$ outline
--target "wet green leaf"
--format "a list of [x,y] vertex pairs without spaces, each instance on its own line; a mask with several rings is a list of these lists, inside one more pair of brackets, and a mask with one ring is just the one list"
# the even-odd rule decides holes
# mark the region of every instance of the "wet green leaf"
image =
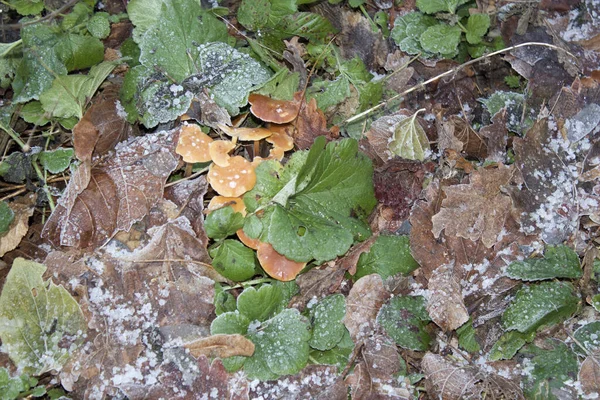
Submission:
[[583,273],[577,253],[568,247],[563,245],[556,246],[548,246],[542,258],[527,259],[523,261],[516,261],[510,264],[507,268],[507,276],[514,279],[519,279],[527,281],[532,281],[557,278],[566,278],[577,279],[581,277]]
[[475,332],[471,318],[465,324],[456,330],[458,338],[459,346],[470,353],[477,353],[482,349],[476,339]]
[[35,15],[40,13],[44,10],[45,6],[43,0],[9,0],[9,5],[17,11],[21,15]]
[[237,307],[235,298],[229,291],[225,291],[219,283],[215,282],[215,294],[214,298],[215,314],[218,316],[224,313],[229,312],[234,312]]
[[338,372],[342,372],[346,365],[355,345],[351,338],[348,330],[344,328],[344,333],[341,340],[337,343],[335,347],[329,350],[323,351],[311,349],[310,354],[310,360],[319,364],[334,365],[338,366]]
[[413,350],[422,351],[427,350],[431,341],[431,337],[425,330],[425,326],[430,322],[430,318],[426,310],[425,298],[421,297],[399,296],[391,299],[385,304],[381,308],[377,317],[378,322],[389,336],[401,347]]
[[482,40],[483,37],[487,32],[490,26],[490,18],[488,14],[473,14],[469,16],[467,21],[466,30],[467,30],[466,35],[467,42],[471,44],[479,44]]
[[255,275],[258,264],[255,256],[255,252],[238,241],[227,239],[215,249],[211,250],[210,254],[213,258],[212,266],[222,275],[228,279],[237,282],[245,281]]
[[213,211],[207,215],[204,227],[208,236],[213,239],[223,239],[234,234],[237,230],[242,228],[244,217],[241,213],[235,212],[231,206],[227,206]]
[[212,335],[219,334],[240,334],[244,335],[247,334],[248,328],[251,321],[244,315],[237,311],[227,312],[221,314],[214,319],[211,324],[210,331]]
[[277,313],[280,309],[283,298],[283,291],[278,287],[270,284],[266,284],[257,289],[250,287],[246,288],[238,297],[237,302],[238,311],[248,318],[251,321],[264,321],[270,318]]
[[91,35],[96,38],[100,39],[104,39],[108,37],[110,33],[110,29],[109,14],[104,12],[100,12],[95,14],[87,23],[87,28]]
[[535,337],[535,331],[531,331],[526,333],[522,333],[517,331],[510,331],[505,333],[499,338],[490,351],[490,355],[489,357],[491,361],[495,361],[505,359],[511,359],[525,344],[533,341]]
[[436,54],[454,56],[457,54],[457,48],[461,38],[461,31],[459,27],[442,24],[438,24],[430,27],[420,36],[420,44],[425,51]]
[[326,297],[309,309],[309,317],[313,325],[313,334],[308,344],[313,348],[322,351],[333,349],[342,339],[343,335],[347,330],[342,321],[345,315],[346,309],[344,295],[337,294]]
[[454,14],[456,11],[457,7],[468,2],[470,0],[417,0],[416,5],[421,11],[425,13],[432,14],[440,12],[448,12]]
[[356,280],[363,276],[375,273],[378,273],[384,280],[391,276],[401,273],[406,275],[420,266],[414,259],[410,253],[410,244],[408,236],[385,235],[380,235],[367,253],[361,253],[357,266],[357,271],[352,280]]
[[67,169],[70,164],[74,154],[74,150],[71,148],[66,149],[62,148],[60,148],[50,151],[44,151],[39,154],[38,158],[40,162],[44,169],[53,174],[59,173]]
[[586,354],[597,352],[600,348],[600,321],[594,321],[577,329],[574,333],[574,337],[577,341],[578,345],[583,347],[583,353]]

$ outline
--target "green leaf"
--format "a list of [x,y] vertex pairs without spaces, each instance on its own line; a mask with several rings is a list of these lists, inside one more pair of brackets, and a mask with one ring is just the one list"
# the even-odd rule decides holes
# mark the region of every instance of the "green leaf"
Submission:
[[247,334],[248,328],[251,321],[245,316],[237,311],[232,312],[224,312],[212,321],[210,329],[211,335],[220,334],[240,334],[244,335]]
[[475,337],[475,329],[473,328],[472,319],[469,319],[466,323],[456,330],[459,346],[470,353],[478,353],[481,349],[481,348]]
[[283,291],[278,287],[270,284],[266,284],[261,286],[258,290],[253,287],[246,288],[237,298],[237,310],[251,321],[264,321],[270,318],[279,311],[283,297]]
[[391,141],[388,146],[389,150],[394,154],[407,159],[423,161],[425,157],[425,151],[430,149],[429,141],[422,127],[416,118],[419,110],[411,116],[413,117],[408,117],[399,122],[396,126]]
[[28,390],[30,387],[29,383],[30,379],[28,375],[24,374],[19,376],[11,377],[9,371],[4,367],[0,367],[0,399],[5,400],[11,400],[16,399],[20,397],[19,395]]
[[327,149],[323,149],[324,137],[316,140],[296,178],[295,187],[288,181],[280,192],[271,198],[262,215],[257,215],[262,223],[260,240],[272,244],[276,251],[290,259],[301,262],[307,262],[313,259],[321,261],[329,260],[346,253],[355,239],[362,240],[370,235],[368,227],[354,216],[367,216],[376,204],[373,192],[371,161],[364,155],[358,152],[357,142],[351,138],[327,144]]
[[127,5],[127,14],[129,19],[135,27],[132,34],[133,39],[136,43],[140,43],[142,37],[145,33],[156,25],[161,16],[161,12],[163,3],[163,0],[131,0]]
[[514,279],[519,279],[529,281],[558,278],[566,278],[577,279],[581,277],[583,273],[580,264],[578,255],[571,249],[563,244],[556,246],[548,246],[545,251],[544,258],[527,259],[523,261],[517,261],[510,264],[507,268],[507,276]]
[[328,19],[318,14],[307,12],[299,12],[292,15],[288,15],[281,17],[273,27],[267,32],[279,39],[289,38],[295,36],[299,36],[310,41],[318,42],[326,40],[328,36],[336,33],[336,30]]
[[524,375],[524,383],[523,381],[524,392],[528,399],[543,400],[555,400],[560,398],[555,393],[564,388],[566,380],[576,381],[579,368],[576,354],[569,349],[567,345],[557,340],[546,340],[546,347],[550,347],[542,349],[534,345],[529,345],[522,349],[520,353],[522,356],[527,357],[528,362],[525,364],[529,373]]
[[22,39],[11,43],[0,43],[0,88],[7,89],[13,80],[17,69],[22,61]]
[[558,320],[567,318],[578,309],[579,298],[575,295],[573,286],[569,283],[554,281],[529,286],[525,286],[518,291],[515,297],[502,316],[502,323],[505,330],[517,330],[523,333],[530,331],[542,325],[554,323]]
[[228,291],[223,290],[222,286],[216,282],[215,285],[215,294],[214,298],[215,314],[218,316],[224,313],[229,312],[233,312],[237,309],[236,301],[235,297]]
[[104,39],[108,37],[110,33],[110,29],[109,14],[104,12],[100,12],[95,14],[87,23],[87,29],[92,36],[99,39]]
[[466,35],[467,42],[471,44],[479,44],[482,40],[483,37],[487,32],[490,26],[490,18],[488,14],[473,14],[469,16],[467,21],[466,30],[467,30]]
[[384,235],[380,235],[367,253],[361,253],[357,266],[356,274],[352,277],[355,281],[364,276],[375,273],[378,273],[384,280],[391,276],[401,273],[405,275],[408,274],[419,267],[419,265],[410,254],[410,242],[408,236]]
[[600,294],[598,294],[592,297],[592,305],[596,311],[600,312]]
[[533,341],[535,337],[535,330],[526,333],[522,333],[517,331],[510,331],[503,334],[495,343],[490,351],[489,359],[492,361],[496,361],[506,359],[511,359],[525,344]]
[[58,44],[57,53],[59,57],[64,63],[68,71],[79,70],[89,68],[101,62],[104,57],[104,45],[98,38],[76,34],[68,33],[61,36]]
[[14,219],[14,213],[12,209],[11,209],[6,201],[0,201],[0,235],[2,235],[9,231],[10,226]]
[[227,239],[215,249],[210,252],[213,258],[212,266],[222,275],[228,279],[237,282],[245,281],[255,275],[257,266],[255,252],[238,241]]
[[61,28],[65,31],[72,31],[77,27],[86,23],[89,19],[93,13],[93,6],[88,5],[84,2],[77,2],[73,7],[70,12],[64,15],[61,21]]
[[332,81],[326,80],[319,80],[314,82],[311,86],[308,94],[308,98],[315,98],[319,108],[324,110],[340,103],[350,96],[350,84],[348,80],[345,76],[339,76],[338,78]]
[[53,174],[59,173],[67,169],[70,164],[74,154],[74,150],[72,148],[66,149],[61,148],[51,151],[44,151],[39,154],[38,158],[40,162],[44,169]]
[[425,326],[430,322],[430,318],[426,310],[426,303],[423,297],[398,296],[391,299],[385,304],[381,308],[377,317],[378,322],[390,337],[401,347],[418,351],[426,351],[431,341],[431,337],[425,330]]
[[238,10],[237,17],[240,24],[248,29],[256,31],[266,26],[269,21],[269,15],[271,11],[271,0],[242,0]]
[[457,53],[457,49],[461,36],[461,31],[459,27],[442,24],[438,24],[430,27],[420,36],[420,44],[424,50],[432,53],[444,55],[454,55]]
[[15,151],[3,160],[0,164],[0,174],[4,180],[13,183],[21,183],[28,179],[35,177],[35,173],[31,164],[31,157],[21,152]]
[[45,6],[43,0],[10,0],[9,2],[10,6],[16,10],[20,15],[36,15],[40,13],[44,10]]
[[347,365],[349,357],[353,350],[355,345],[347,329],[344,329],[344,333],[341,339],[334,348],[324,351],[313,349],[310,352],[310,360],[318,364],[335,365],[338,367],[338,372],[342,372]]
[[237,230],[242,228],[244,219],[244,217],[241,213],[235,212],[231,206],[227,206],[213,211],[206,216],[205,226],[206,234],[213,239],[223,239],[234,234]]
[[573,336],[577,340],[577,344],[583,347],[584,354],[594,353],[600,350],[600,321],[594,321],[579,328],[575,331]]
[[422,12],[430,14],[441,12],[448,12],[454,14],[458,6],[466,3],[470,0],[417,0],[416,5]]
[[48,123],[50,120],[46,118],[46,113],[43,108],[41,102],[37,101],[30,101],[21,108],[20,115],[26,122],[34,124],[38,126],[42,126]]
[[265,95],[275,99],[286,100],[292,100],[295,92],[298,90],[299,80],[299,73],[292,73],[285,68],[282,68],[265,83],[256,93]]
[[312,348],[323,351],[332,349],[341,341],[344,334],[347,330],[342,321],[346,313],[345,300],[344,296],[340,294],[336,294],[324,298],[309,310],[309,317],[313,325],[313,332],[309,344]]
[[78,304],[64,287],[55,285],[50,281],[44,282],[41,277],[46,269],[44,265],[18,258],[14,262],[5,282],[0,299],[0,335],[3,347],[17,367],[38,375],[54,369],[59,371],[83,340],[83,335],[87,329],[87,322]]
[[290,375],[298,373],[307,364],[309,352],[308,342],[311,336],[309,322],[295,309],[285,309],[273,318],[264,322],[258,331],[249,333],[248,337],[255,345],[255,352],[251,357],[247,358],[244,364],[244,370],[248,378],[264,380],[275,379],[282,375]]
[[501,91],[496,91],[486,99],[478,99],[486,108],[492,117],[500,111],[505,108],[507,109],[506,125],[508,129],[514,132],[519,132],[521,129],[521,120],[523,107],[525,100],[525,96],[521,93]]

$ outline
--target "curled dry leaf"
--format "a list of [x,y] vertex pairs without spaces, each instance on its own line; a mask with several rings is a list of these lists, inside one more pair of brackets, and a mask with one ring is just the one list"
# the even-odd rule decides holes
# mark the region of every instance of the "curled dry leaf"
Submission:
[[243,128],[231,127],[224,125],[219,125],[219,127],[223,132],[232,137],[244,141],[257,141],[268,137],[272,135],[272,133],[269,129],[257,127],[255,128]]
[[468,122],[463,118],[456,116],[452,116],[445,121],[441,121],[441,116],[438,116],[438,145],[441,150],[449,148],[465,153],[469,156],[481,159],[485,159],[487,155],[487,150],[486,145],[478,133],[474,131]]
[[300,110],[302,94],[301,92],[296,92],[293,101],[271,99],[267,96],[256,94],[249,94],[248,101],[251,105],[250,111],[258,118],[264,121],[280,124],[288,123],[296,119]]
[[254,352],[255,347],[252,341],[239,334],[218,334],[195,340],[191,342],[185,343],[183,347],[189,350],[194,357],[199,357],[203,355],[210,358],[224,358],[234,356],[243,356],[250,357]]
[[382,278],[379,274],[372,274],[363,277],[356,281],[354,285],[350,291],[346,300],[346,313],[343,321],[355,343],[361,342],[368,334],[374,330],[376,322],[376,318],[380,308],[386,302],[390,295],[384,286]]
[[304,262],[298,262],[291,260],[276,252],[272,245],[261,241],[257,249],[257,257],[261,266],[269,276],[281,281],[290,281],[294,279],[307,264]]
[[176,150],[176,153],[182,156],[183,161],[191,163],[212,161],[209,152],[209,144],[214,140],[200,130],[200,126],[193,124],[185,124],[180,127],[179,138]]
[[231,206],[233,208],[234,212],[238,212],[245,216],[246,214],[246,210],[245,205],[242,198],[238,197],[234,197],[214,196],[209,203],[207,207],[207,211],[213,211],[219,209],[223,207]]
[[305,307],[313,298],[320,299],[330,295],[339,291],[342,282],[346,271],[334,262],[332,261],[318,267],[310,269],[309,271],[297,277],[296,282],[299,287],[299,293],[291,299],[290,306],[296,308],[302,311]]
[[402,109],[397,114],[389,116],[384,116],[379,118],[372,123],[370,130],[365,134],[373,150],[381,160],[386,161],[392,159],[395,155],[389,150],[389,145],[392,139],[395,129],[399,122],[409,117],[410,113],[407,109]]
[[502,193],[501,189],[509,184],[512,178],[513,171],[511,167],[500,165],[497,169],[481,169],[472,174],[470,183],[450,186],[443,189],[447,197],[443,200],[440,211],[432,218],[434,236],[438,238],[442,230],[446,230],[446,235],[453,235],[476,241],[480,239],[487,248],[491,247],[497,242],[506,220],[510,213],[512,204],[510,197]]
[[488,150],[488,160],[495,161],[501,163],[505,162],[508,133],[506,126],[506,107],[492,116],[492,123],[480,129],[480,134],[485,140]]
[[437,397],[449,400],[480,399],[480,391],[475,385],[478,381],[474,369],[460,367],[448,361],[442,356],[428,352],[423,358],[421,364],[422,369],[426,377],[431,383]]
[[332,127],[331,129],[327,129],[327,121],[323,112],[317,106],[317,102],[315,98],[312,98],[305,106],[301,108],[296,124],[297,131],[294,134],[294,141],[297,147],[302,150],[310,148],[316,138],[320,136],[325,136],[328,142],[339,137],[339,129]]
[[255,165],[244,158],[240,156],[234,156],[229,159],[229,166],[223,167],[211,163],[207,176],[208,181],[212,188],[219,194],[226,197],[239,197],[254,187],[256,182]]
[[230,157],[229,153],[235,148],[235,144],[233,142],[226,140],[216,140],[209,143],[208,148],[210,157],[215,164],[220,167],[227,167],[230,165],[229,162]]
[[0,257],[2,257],[8,252],[16,248],[27,233],[29,229],[29,217],[33,216],[35,202],[37,197],[34,193],[18,198],[8,204],[9,208],[14,212],[14,219],[10,225],[8,230],[4,235],[0,236]]
[[589,395],[600,393],[600,359],[599,354],[590,354],[583,362],[580,369],[579,374],[579,381],[581,382],[581,386],[584,392]]
[[454,273],[454,262],[448,264],[444,264],[438,267],[433,273],[428,283],[428,288],[430,292],[430,296],[427,303],[427,311],[433,321],[445,331],[450,331],[455,330],[464,324],[469,318],[469,314],[464,304],[462,296],[462,289]]

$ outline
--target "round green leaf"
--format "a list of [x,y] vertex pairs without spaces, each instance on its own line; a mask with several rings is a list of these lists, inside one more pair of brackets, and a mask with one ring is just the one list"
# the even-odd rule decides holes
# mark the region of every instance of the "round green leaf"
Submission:
[[410,242],[408,236],[385,235],[380,235],[376,240],[368,252],[361,254],[357,266],[357,271],[353,278],[353,281],[370,274],[377,273],[384,279],[399,273],[408,274],[420,266],[414,259],[410,253]]
[[398,296],[391,299],[385,304],[381,308],[377,317],[378,322],[392,339],[401,347],[413,350],[422,351],[427,350],[431,341],[429,334],[425,331],[425,327],[430,320],[430,318],[426,310],[425,298],[421,297]]
[[334,348],[341,340],[344,334],[347,330],[342,321],[346,313],[345,300],[344,296],[340,294],[336,294],[324,298],[309,310],[309,317],[313,324],[313,333],[309,343],[312,348],[324,351]]
[[247,280],[255,275],[257,265],[255,252],[238,241],[229,239],[225,241],[210,253],[214,257],[212,265],[219,273],[230,280],[238,282]]
[[438,24],[427,29],[420,37],[420,43],[423,49],[426,51],[437,54],[451,54],[456,53],[458,45],[460,41],[461,31],[458,26],[452,26],[444,24]]
[[281,289],[277,286],[266,284],[261,286],[258,290],[253,287],[248,287],[238,296],[237,303],[237,307],[240,313],[241,313],[251,321],[263,321],[269,318],[279,310],[283,299],[283,294]]

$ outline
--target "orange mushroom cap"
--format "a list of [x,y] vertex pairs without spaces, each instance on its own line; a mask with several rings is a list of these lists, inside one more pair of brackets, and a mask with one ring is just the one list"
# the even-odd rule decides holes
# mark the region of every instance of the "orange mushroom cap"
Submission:
[[288,281],[293,280],[306,265],[306,263],[302,263],[291,260],[280,254],[275,251],[271,244],[263,242],[261,242],[258,247],[257,252],[257,257],[262,268],[273,278],[282,281]]
[[242,198],[238,197],[232,197],[216,196],[212,198],[207,207],[207,211],[214,211],[223,207],[230,206],[233,208],[234,212],[238,212],[245,216],[246,214],[246,208]]
[[228,135],[239,139],[243,141],[255,141],[263,139],[267,137],[271,136],[272,132],[270,130],[263,128],[238,128],[230,127],[222,124],[218,124],[219,128]]
[[251,105],[250,112],[263,121],[272,122],[279,124],[287,123],[293,121],[298,115],[301,104],[300,100],[302,96],[301,92],[297,92],[294,96],[294,100],[291,101],[271,99],[270,97],[258,94],[250,94],[248,100]]
[[234,156],[229,159],[229,166],[222,167],[214,163],[210,166],[207,176],[207,180],[214,190],[222,196],[229,197],[238,197],[253,188],[256,182],[255,166],[244,158],[240,156]]
[[229,158],[230,160],[229,152],[235,148],[235,144],[233,142],[226,140],[215,140],[209,144],[208,148],[209,154],[213,162],[219,166],[224,167],[229,166]]
[[257,250],[261,242],[257,239],[250,238],[250,237],[246,235],[242,228],[238,230],[237,229],[236,233],[241,242],[248,247],[254,250]]
[[270,137],[266,138],[267,142],[273,145],[273,146],[269,153],[269,158],[273,159],[282,160],[285,152],[286,151],[293,149],[294,145],[293,138],[285,133],[275,131]]
[[185,124],[181,126],[179,136],[178,143],[176,149],[176,153],[182,156],[184,161],[190,163],[212,161],[209,152],[209,144],[214,140],[203,132],[201,130],[199,126],[194,124]]

